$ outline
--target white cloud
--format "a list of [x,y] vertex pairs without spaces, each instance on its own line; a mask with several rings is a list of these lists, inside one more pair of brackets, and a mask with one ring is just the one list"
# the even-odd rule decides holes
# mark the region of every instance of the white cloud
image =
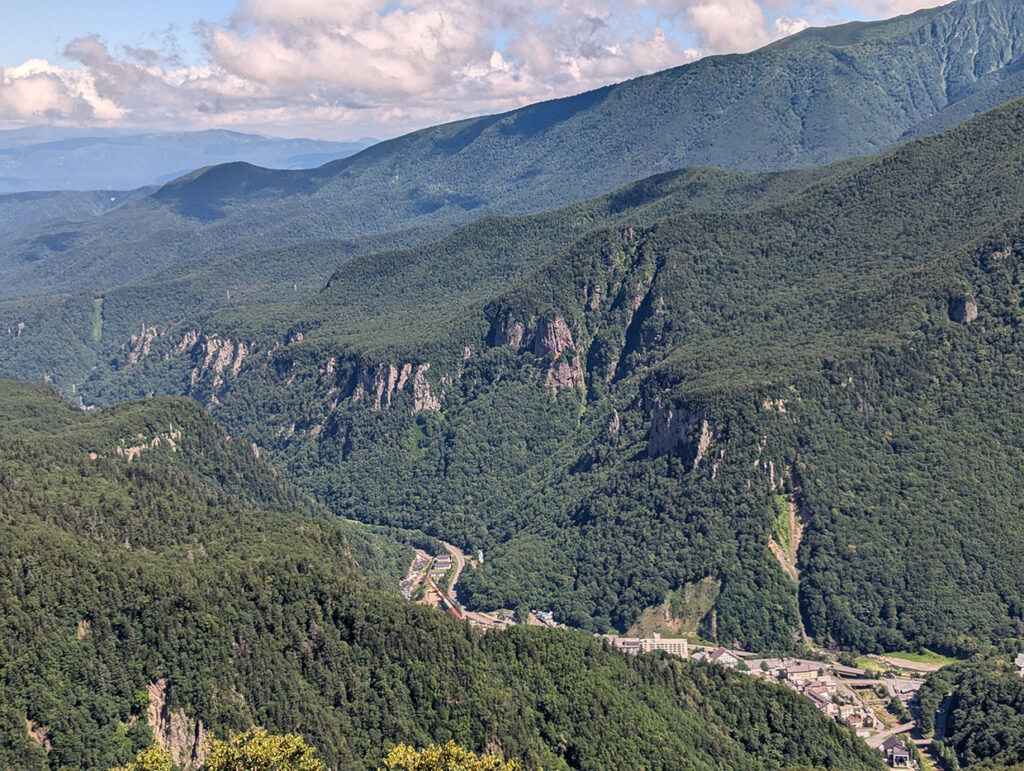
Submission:
[[770,33],[764,10],[753,0],[699,0],[690,4],[686,11],[688,18],[697,34],[702,49],[713,53],[734,52],[747,52],[770,41]]
[[[566,95],[690,61],[706,54],[747,51],[806,27],[808,21],[788,15],[792,0],[401,0],[239,0],[233,15],[222,23],[198,23],[196,31],[209,58],[199,66],[185,67],[175,56],[140,48],[112,49],[97,36],[82,37],[70,43],[63,54],[79,66],[64,69],[37,59],[0,71],[0,121],[94,123],[164,126],[245,126],[333,136],[386,135],[453,118],[508,109],[537,100]],[[928,4],[909,0],[854,0],[865,14],[895,13]],[[810,5],[824,15],[836,12],[835,0]]]

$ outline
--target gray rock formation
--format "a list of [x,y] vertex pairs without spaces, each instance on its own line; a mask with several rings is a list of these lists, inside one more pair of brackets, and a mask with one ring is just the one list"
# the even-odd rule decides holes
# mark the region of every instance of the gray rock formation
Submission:
[[173,710],[168,709],[168,686],[165,678],[148,684],[149,704],[147,710],[147,721],[152,731],[157,744],[163,749],[169,751],[177,765],[187,770],[200,768],[205,757],[203,746],[207,734],[201,720],[196,720],[187,716],[183,709]]
[[425,375],[426,371],[430,368],[430,363],[417,366],[413,379],[414,412],[418,413],[425,410],[440,410],[441,406],[439,399],[431,394],[430,387]]
[[949,300],[949,316],[952,321],[962,324],[969,324],[978,318],[978,306],[974,300],[964,297],[958,297]]
[[659,399],[655,399],[651,408],[651,426],[647,450],[648,456],[653,458],[672,453],[679,453],[692,460],[692,468],[696,469],[704,458],[713,441],[717,438],[718,432],[705,416],[682,408],[673,409],[666,406]]

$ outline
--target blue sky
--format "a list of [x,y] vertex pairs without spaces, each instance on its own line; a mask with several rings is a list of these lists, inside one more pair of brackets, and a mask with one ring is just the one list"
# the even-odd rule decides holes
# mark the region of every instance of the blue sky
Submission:
[[217,127],[342,139],[368,135],[385,137],[433,123],[512,108],[544,99],[567,95],[691,61],[710,54],[748,51],[808,26],[884,17],[938,4],[935,0],[133,0],[6,0],[0,31],[0,129],[35,124],[152,129]]
[[89,2],[85,0],[5,0],[0,29],[0,66],[10,66],[36,57],[67,64],[61,55],[65,46],[74,39],[91,34],[98,34],[116,44],[151,47],[162,45],[169,28],[175,31],[183,54],[192,62],[200,60],[202,50],[192,32],[193,25],[200,19],[220,20],[229,17],[236,0],[106,0],[102,2]]

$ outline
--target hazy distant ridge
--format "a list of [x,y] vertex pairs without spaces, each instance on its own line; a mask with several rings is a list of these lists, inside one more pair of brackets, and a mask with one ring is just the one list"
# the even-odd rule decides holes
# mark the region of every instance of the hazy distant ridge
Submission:
[[129,134],[34,127],[0,133],[0,193],[52,190],[128,189],[163,183],[201,167],[235,161],[244,161],[272,168],[289,169],[312,168],[353,154],[374,143],[369,139],[347,142],[275,138],[222,130],[193,132]]

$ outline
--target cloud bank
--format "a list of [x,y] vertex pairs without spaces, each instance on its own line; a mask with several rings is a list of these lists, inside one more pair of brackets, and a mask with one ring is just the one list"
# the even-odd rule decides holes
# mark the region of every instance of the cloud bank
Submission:
[[[225,127],[266,128],[325,136],[391,135],[420,126],[471,115],[505,110],[543,99],[562,96],[677,65],[711,54],[748,51],[814,24],[841,20],[840,7],[834,2],[796,4],[780,0],[461,0],[240,0],[229,20],[197,23],[195,30],[207,55],[202,63],[188,67],[171,51],[110,46],[95,33],[74,40],[62,53],[74,65],[63,68],[40,58],[0,69],[0,122],[169,127]],[[859,8],[866,17],[888,16],[935,4],[926,0],[859,0]]]

